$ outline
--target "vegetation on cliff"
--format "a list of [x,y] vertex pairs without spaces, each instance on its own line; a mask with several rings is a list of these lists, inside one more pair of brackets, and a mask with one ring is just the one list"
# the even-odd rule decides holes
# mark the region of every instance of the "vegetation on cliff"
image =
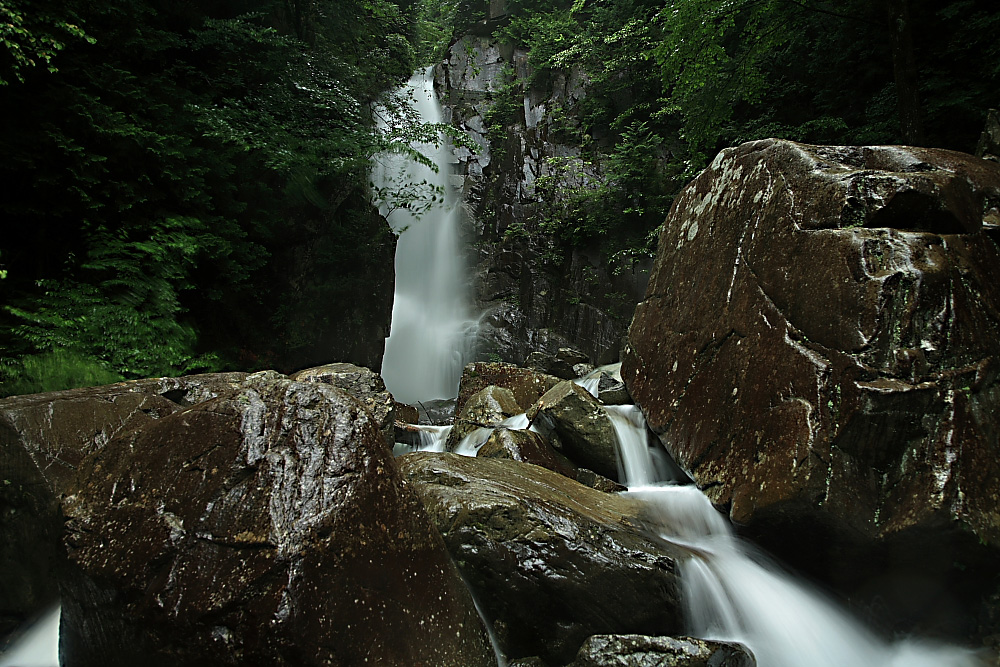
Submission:
[[[574,70],[582,73],[589,92],[568,123],[577,136],[563,138],[584,148],[584,155],[605,177],[602,182],[568,177],[540,183],[541,193],[551,206],[543,206],[541,229],[568,246],[599,241],[613,249],[631,236],[634,250],[641,250],[643,235],[661,222],[677,188],[698,172],[721,147],[772,136],[819,144],[918,144],[972,152],[989,108],[1000,105],[1000,51],[995,36],[1000,28],[1000,12],[987,0],[901,0],[828,2],[824,0],[509,0],[500,3],[448,0],[425,0],[425,4],[457,6],[459,16],[488,16],[487,4],[493,8],[493,35],[499,42],[529,50],[530,71],[512,79],[507,90],[544,89],[554,76]],[[492,120],[499,127],[517,116],[519,105],[499,99]]]
[[[435,62],[463,31],[485,29],[507,45],[528,48],[530,71],[510,74],[510,93],[575,68],[587,78],[588,95],[578,109],[550,109],[567,143],[577,143],[603,179],[539,179],[541,230],[565,248],[599,241],[609,254],[647,253],[676,189],[722,146],[768,136],[833,144],[914,143],[971,151],[988,108],[1000,106],[1000,16],[990,0],[843,0],[313,0],[212,0],[197,6],[152,0],[8,0],[0,4],[0,112],[7,121],[0,172],[5,188],[0,241],[0,394],[125,378],[220,368],[291,367],[310,364],[321,340],[361,330],[375,275],[391,256],[392,235],[376,215],[367,176],[372,156],[390,146],[402,151],[413,123],[379,130],[372,105],[422,63]],[[502,125],[521,103],[498,98],[492,122]]]
[[392,236],[371,205],[366,181],[371,156],[401,139],[376,128],[369,104],[385,91],[405,81],[415,66],[415,5],[409,0],[248,0],[197,4],[134,0],[89,3],[76,0],[13,1],[0,4],[0,113],[6,120],[0,176],[6,193],[2,205],[0,324],[4,393],[56,388],[62,385],[226,367],[293,366],[336,319],[359,318],[357,304],[371,273],[392,259]]

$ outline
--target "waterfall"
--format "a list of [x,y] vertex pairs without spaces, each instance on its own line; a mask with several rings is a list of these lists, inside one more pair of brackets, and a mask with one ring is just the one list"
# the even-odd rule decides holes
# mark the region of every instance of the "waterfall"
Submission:
[[[414,215],[409,208],[382,209],[392,228],[399,236],[395,259],[395,285],[390,334],[386,341],[381,374],[387,387],[397,400],[408,403],[426,399],[456,397],[463,366],[474,355],[475,321],[470,318],[467,294],[467,280],[459,238],[460,208],[457,195],[449,182],[449,170],[452,156],[450,144],[443,142],[439,145],[428,144],[413,146],[437,165],[437,171],[400,155],[384,155],[372,175],[377,187],[384,188],[406,184],[426,184],[445,194],[432,208],[421,215]],[[414,100],[414,108],[423,122],[441,123],[442,111],[433,89],[432,67],[411,78],[408,86]]]
[[617,431],[626,435],[619,448],[629,496],[643,501],[646,518],[662,539],[683,546],[691,555],[679,565],[689,634],[700,638],[741,642],[751,649],[759,667],[970,667],[980,664],[973,650],[912,640],[890,643],[882,640],[835,604],[736,539],[728,522],[696,487],[661,482],[646,445],[646,424],[640,414],[615,409],[611,413]]

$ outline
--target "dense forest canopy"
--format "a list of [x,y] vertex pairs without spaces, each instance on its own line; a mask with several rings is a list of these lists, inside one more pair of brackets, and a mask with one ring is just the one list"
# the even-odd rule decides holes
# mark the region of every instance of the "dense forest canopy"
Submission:
[[[487,17],[488,0],[216,0],[201,3],[152,0],[3,0],[0,4],[0,109],[9,130],[2,135],[3,235],[0,239],[0,370],[6,393],[197,370],[295,366],[297,356],[363,291],[364,267],[381,262],[389,228],[369,225],[374,210],[368,176],[372,157],[433,129],[420,127],[390,93],[420,65],[436,62],[459,34]],[[606,182],[574,192],[556,191],[545,230],[570,245],[601,236],[620,252],[646,249],[678,186],[722,147],[766,135],[833,144],[918,143],[972,152],[988,108],[1000,106],[1000,13],[992,0],[672,0],[507,0],[503,19],[490,26],[495,38],[530,50],[530,80],[510,84],[540,85],[555,72],[576,66],[587,73],[591,90],[582,113],[565,131],[603,163]],[[312,247],[307,285],[286,278],[301,245]],[[518,106],[498,98],[493,122],[501,126]],[[399,117],[388,125],[376,123],[374,109]]]

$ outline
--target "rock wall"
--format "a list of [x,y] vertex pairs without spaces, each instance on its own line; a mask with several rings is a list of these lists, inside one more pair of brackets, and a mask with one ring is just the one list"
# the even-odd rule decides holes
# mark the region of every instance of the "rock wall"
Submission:
[[[578,129],[577,106],[587,97],[587,76],[578,68],[559,74],[546,84],[529,87],[513,81],[529,80],[528,52],[496,41],[489,34],[503,21],[505,2],[492,2],[488,8],[469,2],[458,19],[465,31],[450,48],[447,58],[435,68],[435,84],[445,107],[445,118],[468,135],[475,147],[458,147],[455,152],[454,179],[464,194],[477,306],[485,315],[481,328],[480,357],[523,363],[531,351],[553,354],[561,347],[573,347],[585,352],[594,363],[609,363],[618,359],[622,339],[633,309],[646,289],[649,265],[611,265],[595,247],[563,248],[537,225],[542,200],[536,186],[540,179],[567,179],[566,186],[603,179],[600,169],[584,158],[571,130]],[[498,105],[506,105],[506,119],[491,126],[489,114]]]

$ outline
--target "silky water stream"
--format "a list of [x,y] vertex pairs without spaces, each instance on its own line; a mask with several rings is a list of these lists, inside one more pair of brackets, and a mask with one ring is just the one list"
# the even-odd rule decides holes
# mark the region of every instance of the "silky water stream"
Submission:
[[[975,667],[983,664],[977,651],[915,639],[890,642],[876,635],[832,600],[792,576],[759,551],[736,538],[728,521],[694,485],[677,482],[676,467],[662,448],[650,446],[647,428],[641,411],[635,405],[605,406],[618,436],[619,475],[629,488],[624,493],[643,502],[646,524],[665,541],[682,547],[690,556],[680,563],[680,575],[689,635],[700,638],[740,642],[752,650],[760,667]],[[480,429],[466,436],[454,452],[474,457],[493,429]],[[532,428],[524,414],[507,419],[500,426],[508,428]],[[592,393],[596,393],[596,383],[578,382]]]

